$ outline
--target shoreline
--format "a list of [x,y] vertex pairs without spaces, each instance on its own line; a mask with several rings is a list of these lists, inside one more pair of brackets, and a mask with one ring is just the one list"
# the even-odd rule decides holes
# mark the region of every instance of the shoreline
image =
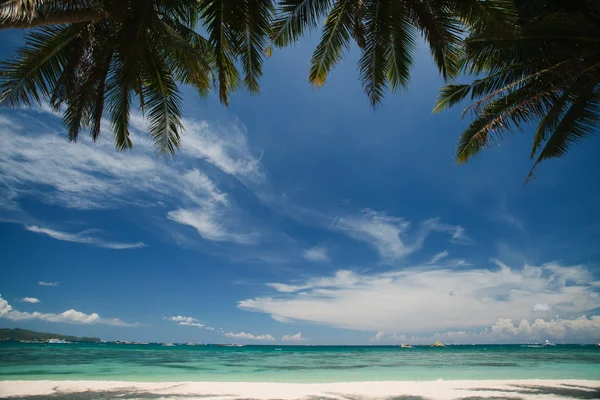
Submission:
[[57,381],[42,380],[34,381],[0,381],[0,398],[40,399],[65,399],[65,400],[106,398],[165,399],[193,399],[214,400],[255,399],[266,400],[320,399],[343,400],[360,398],[361,400],[382,399],[422,400],[501,399],[589,399],[600,398],[600,375],[598,380],[579,380],[569,379],[559,380],[537,379],[509,380],[403,381],[382,381],[319,383],[222,382],[144,382],[71,380]]

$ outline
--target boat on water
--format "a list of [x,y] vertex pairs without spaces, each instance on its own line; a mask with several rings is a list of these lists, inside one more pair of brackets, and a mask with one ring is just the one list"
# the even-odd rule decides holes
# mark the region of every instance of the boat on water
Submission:
[[163,343],[162,346],[167,347],[175,347],[176,345],[172,343]]
[[72,342],[66,341],[63,339],[48,339],[46,342],[46,343],[51,344],[68,344]]
[[545,343],[541,346],[544,347],[553,347],[557,345],[553,343],[552,343],[548,340],[545,340]]
[[412,348],[412,346],[411,345],[407,343],[404,343],[399,347],[404,348]]
[[429,346],[431,347],[447,347],[438,341],[440,340],[436,340],[437,341],[433,344]]

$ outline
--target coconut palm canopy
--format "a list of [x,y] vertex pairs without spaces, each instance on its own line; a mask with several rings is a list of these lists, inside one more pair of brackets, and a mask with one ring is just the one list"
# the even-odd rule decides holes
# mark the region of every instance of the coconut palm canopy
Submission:
[[[242,84],[254,93],[259,90],[258,79],[261,75],[263,54],[272,11],[271,0],[246,1],[241,8],[231,2],[184,0],[116,0],[63,1],[57,0],[3,0],[2,5],[2,28],[45,25],[28,34],[24,45],[13,59],[1,64],[0,101],[11,106],[27,105],[47,99],[56,110],[64,107],[64,122],[68,128],[70,140],[76,140],[82,128],[88,128],[94,140],[99,136],[103,115],[108,116],[114,133],[116,148],[126,149],[132,146],[129,136],[129,118],[132,102],[136,98],[149,123],[149,132],[153,136],[157,150],[173,154],[178,146],[182,129],[182,104],[177,84],[191,84],[204,97],[214,85],[218,89],[220,101],[227,105],[229,93]],[[208,34],[206,38],[195,30],[198,20]],[[243,72],[238,71],[238,61]]]
[[541,161],[565,155],[571,147],[589,135],[597,134],[600,120],[600,1],[590,0],[575,2],[553,1],[523,1],[516,1],[520,25],[510,32],[473,31],[465,41],[464,72],[484,76],[468,84],[450,84],[441,89],[439,99],[434,111],[440,111],[459,103],[468,97],[475,102],[465,109],[464,114],[473,114],[474,120],[460,137],[456,157],[459,163],[465,162],[488,146],[503,138],[509,133],[534,126],[535,131],[531,153],[534,163],[527,180],[534,177],[535,168]]
[[[118,150],[132,147],[129,135],[129,112],[135,98],[148,118],[150,131],[159,151],[173,153],[179,144],[182,106],[177,84],[192,84],[204,97],[214,85],[222,103],[228,104],[228,94],[242,84],[252,92],[258,92],[264,54],[269,54],[272,45],[282,47],[291,44],[323,21],[322,38],[311,60],[309,81],[316,86],[323,85],[329,72],[341,59],[353,40],[362,52],[359,67],[361,81],[373,107],[380,102],[388,85],[394,92],[408,85],[414,50],[420,34],[429,45],[436,65],[444,78],[454,78],[458,72],[462,38],[468,27],[475,30],[484,25],[493,30],[513,26],[512,2],[505,0],[418,0],[395,1],[389,0],[354,1],[304,0],[246,0],[242,1],[190,0],[88,0],[84,1],[54,0],[2,0],[1,28],[43,27],[31,32],[14,59],[4,62],[1,67],[0,101],[12,106],[48,100],[55,109],[64,108],[64,119],[71,140],[76,140],[82,128],[90,129],[93,138],[97,139],[104,114],[110,120]],[[194,30],[198,23],[208,33],[206,38]]]

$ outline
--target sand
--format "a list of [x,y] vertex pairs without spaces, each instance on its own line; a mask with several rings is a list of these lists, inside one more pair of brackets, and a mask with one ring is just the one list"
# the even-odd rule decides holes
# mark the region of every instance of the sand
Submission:
[[0,398],[85,400],[98,399],[193,399],[214,400],[253,399],[288,399],[369,400],[376,399],[399,400],[487,400],[572,399],[600,399],[600,380],[483,380],[439,381],[408,381],[354,382],[311,384],[240,382],[160,382],[78,381],[0,381]]

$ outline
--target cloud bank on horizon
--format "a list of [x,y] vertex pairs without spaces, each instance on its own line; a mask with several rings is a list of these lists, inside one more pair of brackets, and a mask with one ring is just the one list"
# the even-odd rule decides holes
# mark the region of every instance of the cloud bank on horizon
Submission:
[[436,335],[457,341],[487,341],[502,340],[517,341],[546,335],[550,338],[591,341],[600,334],[600,316],[595,315],[600,303],[600,283],[586,266],[563,266],[553,263],[515,269],[495,260],[497,269],[480,269],[454,270],[441,266],[435,269],[427,268],[404,269],[381,273],[363,274],[347,270],[339,270],[334,275],[312,278],[302,282],[266,284],[275,291],[272,295],[241,300],[237,306],[243,310],[269,314],[278,321],[315,323],[337,328],[379,332],[371,339],[378,341],[389,335],[387,339],[406,338],[408,333],[413,340],[423,341]]
[[[37,320],[60,323],[77,324],[91,325],[94,324],[108,325],[122,327],[135,327],[141,325],[138,323],[129,323],[116,318],[104,318],[96,313],[88,314],[72,309],[67,310],[61,313],[23,312],[15,309],[4,299],[0,295],[0,318],[15,321],[20,321]],[[39,301],[26,301],[29,303],[39,303]]]

